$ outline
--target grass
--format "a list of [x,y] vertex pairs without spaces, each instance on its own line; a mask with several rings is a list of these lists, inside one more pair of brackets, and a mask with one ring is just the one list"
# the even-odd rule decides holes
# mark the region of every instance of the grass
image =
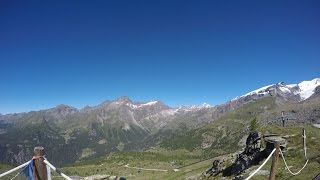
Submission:
[[[303,149],[302,128],[306,128],[307,142],[307,157],[309,158],[309,162],[305,169],[297,176],[293,176],[289,174],[285,167],[283,160],[279,158],[279,163],[277,167],[277,177],[280,179],[313,179],[316,175],[320,173],[320,129],[314,127],[309,125],[303,126],[290,126],[286,127],[272,126],[266,126],[260,128],[262,132],[269,133],[277,133],[283,135],[295,135],[288,138],[288,143],[287,147],[291,147],[284,155],[289,167],[293,172],[297,172],[304,165],[305,161]],[[270,161],[265,167],[270,167]]]
[[[62,171],[68,175],[85,177],[98,174],[105,175],[122,176],[133,180],[137,179],[141,180],[154,179],[170,179],[174,180],[185,179],[199,179],[202,173],[210,168],[213,160],[206,158],[211,158],[223,155],[228,156],[240,149],[239,142],[242,137],[248,134],[248,128],[252,119],[257,118],[258,122],[273,113],[279,114],[277,105],[275,103],[274,98],[270,97],[250,103],[238,108],[205,126],[205,127],[189,131],[183,135],[170,139],[147,151],[141,152],[134,151],[128,152],[120,152],[90,160],[83,160],[62,168]],[[280,158],[277,168],[277,179],[311,179],[320,173],[320,129],[314,127],[310,125],[289,126],[285,127],[274,125],[266,125],[260,124],[257,129],[264,134],[275,133],[280,135],[287,136],[288,143],[285,157],[289,166],[292,166],[292,171],[297,171],[302,167],[305,161],[302,149],[303,149],[301,133],[304,127],[307,133],[307,153],[310,161],[306,168],[297,176],[290,175],[286,169],[282,160]],[[127,164],[131,167],[168,170],[167,172],[128,168]],[[254,166],[247,170],[243,173],[245,177],[259,166]],[[259,180],[262,179],[267,179],[268,175],[258,175],[251,178]],[[263,170],[269,171],[271,164],[271,160],[264,166]],[[230,159],[223,164],[226,168],[232,163]],[[216,177],[211,177],[208,179],[221,179],[222,175],[220,174]],[[204,142],[209,144],[208,148],[201,148]],[[172,169],[180,169],[176,172]],[[231,179],[230,176],[224,179]],[[120,143],[118,148],[122,148]]]
[[[2,180],[11,180],[13,178],[16,180],[24,180],[25,178],[25,177],[20,175],[16,177],[14,176],[22,170],[18,170],[14,172],[5,176],[0,178]],[[1,174],[15,167],[14,165],[8,164],[0,164],[0,174]]]
[[[145,152],[130,152],[116,153],[106,157],[100,158],[94,160],[78,162],[70,167],[66,167],[62,170],[67,174],[82,176],[90,176],[96,174],[101,174],[127,177],[130,179],[154,179],[158,177],[165,177],[172,174],[175,174],[172,169],[180,167],[190,163],[196,162],[200,160],[198,154],[192,153],[185,150],[167,151],[160,148],[151,151]],[[127,163],[131,167],[135,167],[153,169],[162,169],[169,170],[168,172],[164,172],[141,170],[124,167]]]
[[[183,179],[199,179],[202,173],[209,169],[213,160],[211,159],[200,162],[199,161],[203,158],[201,150],[190,151],[183,149],[173,150],[169,150],[157,147],[145,152],[124,152],[111,154],[111,155],[85,161],[80,161],[67,167],[62,168],[62,171],[68,175],[73,176],[80,176],[84,177],[98,174],[105,175],[122,176],[128,179],[134,179],[144,180],[151,179],[166,179],[170,180]],[[320,129],[314,127],[309,125],[299,126],[294,126],[282,127],[273,125],[271,126],[261,126],[257,129],[264,134],[271,133],[276,133],[280,135],[288,135],[288,149],[285,154],[285,157],[289,166],[293,166],[290,168],[295,172],[301,168],[305,162],[302,149],[303,148],[301,135],[302,131],[302,127],[306,129],[307,137],[307,154],[310,161],[304,170],[298,176],[293,176],[286,170],[282,159],[279,159],[276,178],[288,180],[311,179],[320,173],[320,145],[319,141],[320,137]],[[133,169],[125,167],[126,163],[131,167],[136,167],[152,169],[164,169],[169,170],[166,172],[141,170],[137,169]],[[268,175],[258,175],[251,178],[257,180],[267,179]],[[4,171],[13,167],[9,165],[0,165],[0,171]],[[254,166],[244,172],[245,177],[259,166]],[[271,166],[271,159],[262,169],[269,171]],[[212,177],[208,179],[221,179],[222,177],[220,173],[217,177]],[[177,173],[172,170],[176,168],[180,168]],[[229,165],[231,162],[227,162],[225,166]],[[6,177],[9,179],[14,175]],[[59,179],[61,178],[55,177],[53,179]],[[225,179],[231,179],[231,177],[227,178]]]
[[[191,131],[182,136],[176,137],[165,142],[159,146],[146,152],[128,152],[116,153],[109,156],[97,159],[93,161],[85,161],[77,163],[69,167],[62,168],[64,171],[73,175],[86,176],[97,174],[103,174],[121,176],[131,179],[199,179],[202,173],[209,169],[212,163],[212,159],[200,162],[198,162],[206,158],[233,153],[240,149],[238,145],[241,138],[248,133],[247,128],[255,117],[260,120],[272,113],[276,112],[278,107],[274,102],[274,98],[270,97],[259,100],[241,107],[216,120],[202,128]],[[314,127],[310,125],[281,127],[276,125],[263,125],[259,124],[258,130],[264,134],[274,133],[285,136],[289,134],[288,141],[288,149],[285,155],[287,162],[294,172],[300,169],[305,162],[302,149],[303,147],[301,134],[304,127],[307,132],[307,145],[308,149],[307,153],[310,161],[306,168],[297,176],[290,175],[286,169],[282,160],[280,158],[277,168],[277,179],[311,179],[317,175],[320,171],[320,129]],[[137,167],[155,169],[167,169],[167,172],[150,171],[126,168],[126,163],[131,167]],[[199,148],[205,136],[212,140],[210,148],[204,149]],[[249,169],[243,173],[245,177],[252,171],[256,169],[258,165]],[[268,179],[267,175],[257,175],[252,179]],[[263,169],[269,171],[271,164],[271,159]],[[221,179],[222,175],[220,174],[216,177],[212,177],[208,179]],[[223,164],[226,167],[232,163],[229,161]],[[177,173],[172,170],[176,168],[180,168]]]

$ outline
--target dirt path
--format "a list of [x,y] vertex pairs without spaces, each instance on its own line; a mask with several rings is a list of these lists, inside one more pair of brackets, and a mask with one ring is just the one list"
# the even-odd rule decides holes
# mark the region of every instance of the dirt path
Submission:
[[320,128],[320,124],[313,124],[314,127]]
[[130,167],[129,164],[128,164],[123,167],[129,168],[142,170],[153,171],[157,171],[168,172],[168,170],[160,169],[150,169],[144,168],[134,167]]

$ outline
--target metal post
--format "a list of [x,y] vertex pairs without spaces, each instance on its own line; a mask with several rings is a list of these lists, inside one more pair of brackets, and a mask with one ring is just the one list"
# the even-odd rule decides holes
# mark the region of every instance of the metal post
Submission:
[[281,115],[283,126],[284,127],[285,126],[285,122],[284,115],[284,111],[282,111],[282,117]]
[[274,154],[273,155],[271,168],[270,173],[269,180],[275,180],[276,170],[279,157],[280,147],[280,146],[279,142],[276,142],[275,146],[276,150]]

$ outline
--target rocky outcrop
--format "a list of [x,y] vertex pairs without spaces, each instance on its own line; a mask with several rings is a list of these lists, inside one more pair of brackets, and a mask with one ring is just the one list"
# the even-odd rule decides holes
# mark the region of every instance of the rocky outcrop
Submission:
[[258,164],[260,160],[264,158],[265,155],[264,154],[261,150],[261,134],[257,132],[250,132],[250,133],[246,141],[246,145],[244,151],[238,155],[236,159],[234,164],[232,165],[231,172],[232,175],[237,175],[239,174],[246,169],[253,165]]
[[[234,163],[226,168],[222,168],[223,166],[223,162],[228,159],[215,159],[211,168],[206,171],[203,175],[204,177],[215,176],[221,172],[224,176],[231,176],[235,179],[242,179],[241,173],[250,167],[257,164],[264,159],[271,153],[275,146],[274,143],[280,143],[280,148],[284,151],[287,143],[285,139],[279,136],[275,135],[269,135],[263,136],[258,132],[250,132],[246,140],[246,144],[245,148],[242,152],[237,155],[233,161]],[[264,148],[261,147],[261,142],[263,139],[266,143],[266,147]]]

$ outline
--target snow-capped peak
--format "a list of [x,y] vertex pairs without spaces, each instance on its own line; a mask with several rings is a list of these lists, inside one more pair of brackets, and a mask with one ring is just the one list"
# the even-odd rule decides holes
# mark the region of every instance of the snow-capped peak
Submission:
[[139,108],[138,107],[138,105],[131,103],[126,103],[126,105],[133,109]]
[[180,106],[175,109],[175,111],[189,111],[198,110],[206,108],[210,108],[214,106],[211,106],[211,105],[207,103],[202,103],[204,104],[198,105],[184,106]]
[[300,94],[301,99],[304,100],[308,98],[313,94],[316,87],[319,86],[320,86],[320,78],[316,78],[310,81],[304,81],[298,84],[298,86],[300,90],[299,94]]
[[238,96],[236,97],[231,100],[232,101],[234,101],[240,98],[245,97],[251,95],[256,95],[254,94],[260,95],[264,95],[268,93],[268,91],[266,91],[267,89],[275,85],[276,84],[271,84],[273,85],[268,85],[255,90],[245,94],[246,95]]
[[150,101],[145,103],[140,104],[136,104],[129,102],[125,104],[133,109],[142,108],[140,107],[150,106],[154,105],[160,101]]
[[299,95],[300,99],[300,101],[304,100],[310,97],[314,92],[316,87],[319,86],[320,86],[320,78],[315,78],[315,79],[308,81],[304,81],[298,84],[291,84],[287,85],[284,83],[283,82],[266,86],[250,92],[246,94],[239,97],[237,97],[231,100],[232,101],[234,101],[240,98],[252,95],[256,95],[263,96],[270,93],[275,90],[275,92],[277,95],[279,91],[285,94],[290,94]]
[[213,106],[207,103],[204,103],[200,106],[203,108],[209,108],[213,107]]
[[261,94],[259,93],[265,94],[266,93],[265,90],[270,87],[274,85],[275,84],[269,85],[268,85],[258,89],[250,92],[242,96],[246,96],[256,94]]

